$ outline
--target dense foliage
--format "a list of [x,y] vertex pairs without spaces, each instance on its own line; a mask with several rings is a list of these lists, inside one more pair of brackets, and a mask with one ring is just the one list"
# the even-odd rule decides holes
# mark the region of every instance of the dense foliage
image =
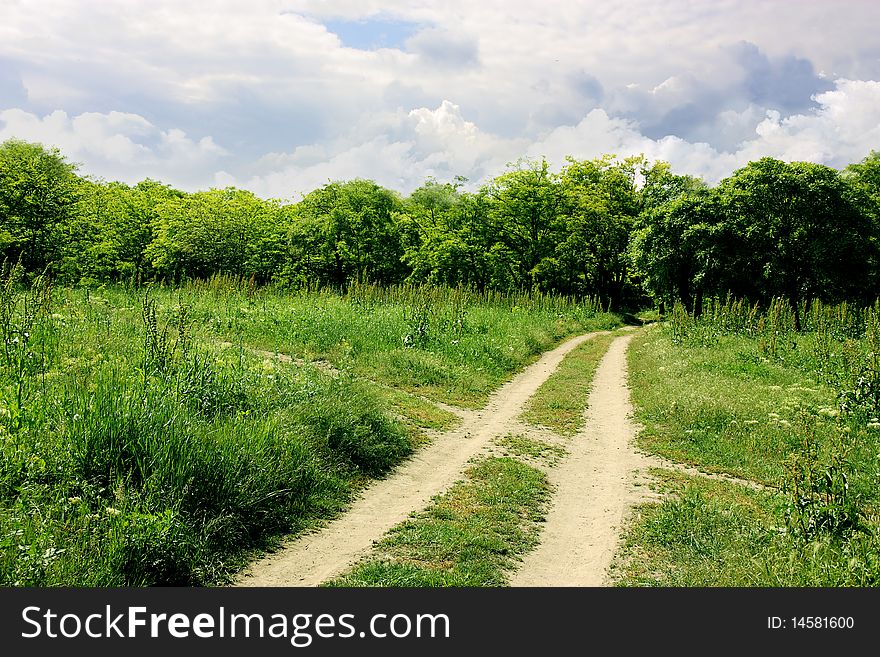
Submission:
[[841,171],[817,164],[763,158],[739,169],[713,189],[694,177],[674,174],[667,163],[609,156],[583,162],[570,158],[557,174],[543,161],[520,160],[474,193],[462,190],[463,178],[447,184],[430,179],[406,197],[364,179],[329,183],[295,203],[261,199],[246,191],[232,188],[186,193],[148,179],[134,186],[82,178],[59,151],[11,139],[0,145],[0,258],[19,263],[32,274],[48,271],[54,281],[71,284],[194,280],[224,273],[259,283],[345,288],[353,279],[381,284],[428,283],[507,291],[522,290],[598,297],[615,307],[679,301],[698,312],[704,297],[729,294],[765,303],[778,296],[796,306],[806,299],[871,301],[880,285],[880,156],[877,152]]

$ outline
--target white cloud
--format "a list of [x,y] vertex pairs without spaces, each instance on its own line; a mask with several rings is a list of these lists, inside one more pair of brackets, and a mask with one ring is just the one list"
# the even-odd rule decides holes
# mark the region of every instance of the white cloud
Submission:
[[476,183],[501,172],[506,163],[524,154],[528,141],[520,139],[506,139],[481,131],[475,124],[464,119],[458,106],[445,99],[435,110],[423,107],[406,112],[394,112],[372,117],[352,129],[349,133],[328,144],[301,146],[288,154],[274,153],[264,156],[257,164],[258,173],[238,179],[224,171],[221,178],[225,183],[247,188],[262,196],[294,199],[330,181],[359,178],[367,178],[407,194],[429,177],[450,181],[455,175],[465,175]]
[[13,138],[42,143],[50,147],[57,147],[70,161],[82,163],[81,173],[132,183],[147,177],[157,178],[172,184],[190,188],[203,184],[204,167],[212,167],[228,153],[209,136],[194,140],[178,129],[161,130],[139,115],[119,112],[101,113],[85,113],[72,117],[62,110],[57,110],[43,117],[17,109],[0,110],[0,141]]
[[[592,157],[608,151],[667,158],[678,169],[716,180],[750,159],[766,154],[843,165],[879,147],[876,80],[880,79],[880,56],[875,27],[880,16],[876,0],[850,0],[845,7],[818,0],[802,0],[794,12],[789,3],[760,0],[671,0],[585,1],[467,0],[264,0],[181,3],[176,0],[36,0],[4,4],[0,33],[0,86],[16,109],[0,105],[0,134],[57,144],[88,173],[127,180],[155,177],[189,189],[236,182],[261,194],[289,196],[334,179],[363,175],[406,192],[429,175],[440,177],[463,174],[476,181],[502,172],[505,163],[525,154],[546,156],[559,165],[563,156]],[[417,31],[402,47],[369,50],[347,47],[321,23],[331,18],[352,21],[403,21]]]
[[[563,165],[567,156],[588,160],[609,153],[621,156],[644,154],[650,160],[668,160],[677,172],[700,176],[714,184],[751,160],[767,155],[787,160],[806,160],[838,167],[862,159],[873,148],[880,147],[880,82],[837,81],[835,90],[817,96],[818,111],[781,118],[777,112],[768,113],[750,137],[734,150],[720,151],[704,142],[691,143],[673,135],[654,140],[642,134],[636,122],[610,116],[602,109],[591,110],[577,125],[558,127],[538,140],[506,139],[485,132],[463,118],[459,106],[444,100],[436,109],[416,108],[403,117],[395,114],[385,117],[389,125],[373,124],[374,136],[357,145],[339,141],[330,153],[315,146],[284,156],[275,154],[266,164],[279,166],[272,172],[235,182],[265,195],[287,197],[296,192],[306,192],[329,181],[363,176],[406,193],[422,183],[427,175],[449,180],[457,173],[469,177],[473,187],[503,172],[505,164],[525,155],[534,158],[546,157],[556,169]],[[399,136],[393,141],[382,135],[393,133]],[[738,116],[727,116],[729,121],[738,121]]]
[[[770,156],[789,161],[810,161],[837,167],[861,160],[873,149],[880,149],[880,81],[854,81],[842,79],[835,82],[835,89],[817,96],[818,109],[807,114],[799,114],[783,117],[776,111],[767,112],[750,137],[731,150],[719,150],[703,142],[692,143],[675,136],[668,136],[658,140],[648,138],[641,134],[636,123],[611,118],[601,110],[595,110],[576,126],[557,128],[545,138],[530,147],[530,153],[544,155],[557,162],[568,153],[579,158],[591,158],[605,152],[615,153],[622,156],[643,153],[649,158],[669,161],[677,171],[702,176],[711,184],[730,174],[733,170],[761,157]],[[743,120],[743,114],[753,118],[755,108],[751,107],[741,114],[728,113],[723,117],[732,123]]]
[[[149,176],[186,188],[233,185],[247,188],[262,196],[294,199],[329,181],[363,177],[407,194],[431,175],[445,181],[462,174],[470,179],[472,188],[503,172],[505,165],[521,157],[546,158],[558,169],[568,156],[586,160],[609,153],[625,156],[643,153],[651,160],[668,160],[676,171],[698,175],[713,184],[751,160],[767,155],[786,160],[807,160],[839,167],[859,160],[880,145],[880,82],[837,80],[833,90],[817,96],[818,110],[784,117],[774,111],[767,112],[749,137],[733,150],[719,150],[705,142],[690,142],[673,135],[653,140],[642,133],[637,122],[609,115],[604,109],[593,109],[575,125],[560,126],[537,138],[506,138],[481,129],[473,122],[465,119],[459,106],[445,99],[434,109],[424,107],[369,116],[330,142],[301,145],[289,152],[270,152],[243,167],[229,161],[229,153],[208,135],[195,140],[178,128],[160,129],[139,115],[118,112],[82,114],[71,118],[61,110],[42,117],[16,109],[0,112],[0,139],[16,137],[57,146],[73,160],[83,162],[83,172],[130,182]],[[752,106],[742,113],[728,112],[722,118],[740,128],[755,120],[756,109]]]

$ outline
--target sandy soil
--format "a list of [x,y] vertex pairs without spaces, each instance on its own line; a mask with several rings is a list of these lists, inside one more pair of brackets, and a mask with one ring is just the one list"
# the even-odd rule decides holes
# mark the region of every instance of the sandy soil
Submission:
[[[526,402],[554,371],[566,354],[586,340],[605,332],[596,332],[571,339],[542,357],[492,394],[486,406],[480,411],[457,412],[463,419],[461,425],[454,430],[437,435],[431,444],[420,451],[386,478],[371,485],[346,513],[318,531],[300,536],[281,549],[253,563],[236,581],[238,586],[315,586],[343,572],[391,528],[427,505],[431,497],[443,491],[459,479],[469,459],[488,446],[492,439],[520,427],[516,419]],[[618,339],[616,350],[621,353],[625,344]],[[605,413],[615,413],[614,409],[605,409]]]
[[646,485],[638,486],[640,471],[650,464],[647,458],[635,451],[633,443],[638,427],[631,420],[632,409],[627,385],[626,348],[633,335],[615,339],[597,368],[586,412],[586,425],[568,444],[569,455],[548,474],[556,487],[554,506],[548,514],[540,545],[526,556],[521,567],[511,578],[511,586],[599,586],[606,583],[606,571],[617,547],[620,532],[631,506],[652,496]]

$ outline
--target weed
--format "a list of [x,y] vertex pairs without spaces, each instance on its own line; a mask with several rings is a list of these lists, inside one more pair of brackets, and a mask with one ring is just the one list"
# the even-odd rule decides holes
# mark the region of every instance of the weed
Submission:
[[[278,292],[227,276],[176,288],[116,286],[79,290],[52,287],[44,277],[26,281],[17,267],[7,265],[0,290],[0,584],[22,586],[76,585],[121,586],[168,584],[197,585],[223,583],[243,556],[339,512],[359,487],[393,467],[413,450],[414,428],[447,426],[456,419],[404,390],[477,407],[497,385],[541,351],[573,332],[617,326],[619,318],[575,301],[546,295],[504,295],[463,289],[355,286],[345,292],[323,289]],[[424,346],[403,347],[412,308],[430,307]],[[333,363],[333,376],[302,363],[319,359]],[[292,355],[291,363],[255,354],[261,350]],[[393,417],[392,409],[408,417],[407,427]]]
[[701,317],[693,317],[680,308],[666,326],[635,339],[630,350],[630,373],[637,418],[646,426],[638,440],[645,449],[713,471],[723,471],[771,485],[767,493],[742,493],[734,484],[688,481],[661,505],[642,506],[627,539],[623,584],[774,586],[874,586],[880,579],[880,535],[877,516],[878,442],[873,432],[877,415],[878,307],[859,309],[843,304],[832,306],[816,302],[798,308],[803,321],[800,332],[794,329],[794,309],[779,299],[764,309],[728,301],[711,301]]
[[823,533],[841,539],[854,530],[864,530],[864,514],[857,496],[850,491],[849,481],[852,474],[852,466],[849,459],[850,447],[843,431],[838,430],[833,441],[823,446],[817,439],[810,420],[803,417],[798,432],[801,442],[799,450],[790,455],[786,464],[786,474],[781,489],[787,496],[785,508],[785,520],[789,531],[800,541],[812,541]]

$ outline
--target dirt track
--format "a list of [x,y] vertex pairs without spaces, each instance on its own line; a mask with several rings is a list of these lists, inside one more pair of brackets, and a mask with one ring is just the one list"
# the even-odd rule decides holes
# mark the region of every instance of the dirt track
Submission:
[[605,332],[596,332],[571,339],[549,352],[496,391],[482,410],[462,413],[463,422],[457,429],[437,435],[431,444],[420,451],[386,478],[372,484],[346,513],[318,531],[301,536],[281,549],[252,564],[235,583],[240,586],[315,586],[341,573],[388,530],[428,504],[432,496],[445,490],[459,478],[469,459],[488,446],[491,440],[521,426],[516,420],[526,402],[553,372],[566,354],[586,340]]
[[617,546],[620,530],[631,506],[647,497],[647,489],[635,486],[639,471],[651,462],[633,449],[633,441],[638,427],[631,420],[632,409],[626,382],[626,348],[633,335],[628,335],[615,340],[598,366],[588,404],[585,427],[568,444],[569,455],[548,474],[556,487],[553,509],[549,512],[539,547],[525,557],[521,568],[512,576],[511,586],[599,586],[606,583],[606,572]]

